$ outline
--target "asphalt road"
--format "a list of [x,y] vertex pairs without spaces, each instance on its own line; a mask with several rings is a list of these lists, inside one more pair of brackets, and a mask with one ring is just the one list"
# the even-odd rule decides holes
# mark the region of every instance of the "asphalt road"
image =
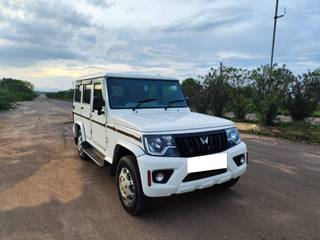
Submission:
[[123,210],[116,194],[115,179],[109,175],[109,167],[101,168],[91,162],[83,162],[78,157],[72,136],[71,128],[72,124],[71,103],[39,98],[32,102],[23,102],[16,110],[0,113],[0,239],[60,239],[172,239],[224,239],[320,239],[320,146],[303,144],[282,140],[252,136],[243,136],[248,145],[250,156],[248,171],[232,190],[222,191],[209,189],[167,198],[156,199],[153,209],[147,214],[137,217],[130,216]]

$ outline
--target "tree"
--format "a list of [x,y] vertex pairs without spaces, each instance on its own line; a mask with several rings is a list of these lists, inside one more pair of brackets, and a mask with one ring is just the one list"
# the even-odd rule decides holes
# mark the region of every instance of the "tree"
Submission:
[[320,69],[315,70],[306,72],[302,76],[298,75],[295,79],[290,85],[287,97],[287,107],[291,115],[293,120],[302,120],[312,115],[312,114],[316,109],[320,100]]
[[205,91],[201,82],[192,78],[187,78],[182,82],[181,86],[185,96],[189,97],[191,108],[198,112],[205,113],[207,112],[207,103],[206,105],[207,100],[205,95]]
[[263,125],[273,125],[279,110],[279,108],[285,104],[284,99],[285,101],[286,94],[288,90],[288,86],[294,81],[294,76],[292,72],[286,68],[286,66],[279,67],[275,64],[272,70],[269,65],[262,66],[255,69],[251,71],[250,78],[253,82],[254,92],[254,101],[258,115],[259,119]]
[[244,120],[246,115],[252,107],[252,83],[250,79],[248,77],[248,73],[250,73],[246,70],[238,69],[235,68],[231,69],[232,74],[230,74],[230,78],[229,82],[230,86],[230,105],[232,110],[235,115],[236,119],[240,120]]
[[221,62],[218,69],[211,68],[211,70],[204,78],[204,85],[206,90],[206,94],[208,101],[208,107],[214,115],[219,116],[219,117],[223,115],[223,112],[229,100],[230,93],[230,89],[229,80],[233,77],[234,73],[234,68],[224,66]]

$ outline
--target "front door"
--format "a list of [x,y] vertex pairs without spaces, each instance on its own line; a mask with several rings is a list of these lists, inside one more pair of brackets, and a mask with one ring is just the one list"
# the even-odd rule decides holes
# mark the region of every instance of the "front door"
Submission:
[[102,84],[100,83],[94,83],[93,86],[93,99],[95,98],[99,98],[104,104],[102,108],[102,110],[99,115],[98,110],[92,110],[91,119],[92,136],[92,140],[100,147],[104,150],[106,149],[106,119],[105,104],[105,100],[102,91]]

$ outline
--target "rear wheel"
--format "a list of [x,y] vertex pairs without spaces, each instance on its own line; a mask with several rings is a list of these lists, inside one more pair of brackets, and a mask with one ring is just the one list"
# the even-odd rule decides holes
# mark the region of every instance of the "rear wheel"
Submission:
[[83,150],[83,143],[85,142],[83,142],[81,133],[79,133],[77,139],[77,148],[79,155],[82,160],[88,160],[88,156],[86,154]]
[[233,186],[239,181],[240,177],[236,177],[238,178],[234,178],[228,181],[218,185],[218,188],[223,189],[227,189],[232,187]]
[[133,215],[137,215],[142,213],[147,210],[150,206],[151,199],[144,195],[142,188],[138,167],[136,166],[135,157],[131,155],[123,156],[119,161],[117,168],[117,172],[116,176],[117,180],[117,188],[119,197],[123,207],[124,207],[127,212]]

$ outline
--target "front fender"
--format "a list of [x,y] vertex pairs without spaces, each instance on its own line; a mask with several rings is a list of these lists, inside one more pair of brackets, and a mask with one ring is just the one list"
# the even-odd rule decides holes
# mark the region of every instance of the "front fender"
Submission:
[[145,155],[145,153],[141,147],[129,141],[122,139],[116,143],[113,152],[114,152],[113,155],[111,171],[111,175],[115,177],[117,165],[120,159],[119,154],[118,156],[120,148],[124,148],[131,152],[136,158],[136,159],[141,156]]
[[141,147],[129,141],[123,139],[119,141],[116,145],[119,145],[127,149],[132,152],[135,156],[137,159],[140,156],[145,155],[145,153]]

